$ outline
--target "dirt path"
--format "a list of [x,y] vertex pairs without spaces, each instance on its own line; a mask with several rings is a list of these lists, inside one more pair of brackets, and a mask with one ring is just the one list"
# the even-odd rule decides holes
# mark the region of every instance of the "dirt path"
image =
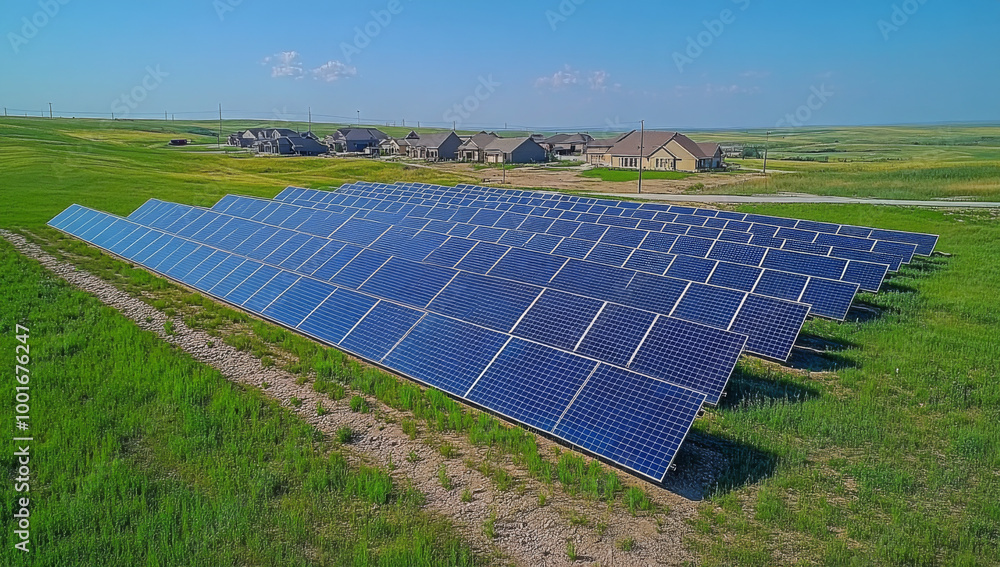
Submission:
[[[37,260],[49,271],[122,313],[140,327],[185,350],[197,360],[218,369],[229,381],[259,388],[326,434],[333,436],[338,428],[348,425],[354,430],[356,439],[346,450],[352,461],[395,467],[392,473],[401,484],[409,482],[428,497],[426,507],[451,520],[478,550],[499,554],[498,562],[532,566],[585,565],[619,566],[678,565],[696,560],[682,543],[692,530],[688,521],[695,513],[697,504],[674,493],[642,484],[660,508],[658,514],[633,517],[618,501],[614,505],[568,496],[556,484],[550,487],[529,478],[517,468],[501,461],[521,485],[501,492],[488,477],[464,464],[463,460],[498,463],[486,448],[472,446],[464,437],[434,435],[458,448],[459,456],[446,460],[435,446],[421,441],[430,435],[423,431],[412,441],[398,424],[403,415],[369,400],[376,413],[362,414],[351,412],[346,399],[336,402],[313,391],[309,384],[297,385],[295,376],[277,368],[264,368],[258,359],[200,331],[188,328],[179,317],[172,320],[176,334],[168,337],[163,328],[168,316],[98,277],[55,258],[19,234],[0,230],[0,236],[11,242],[20,253]],[[496,517],[496,536],[493,540],[484,535],[483,526],[493,513]],[[615,542],[633,537],[637,546],[627,553],[616,548]],[[454,486],[448,491],[439,483],[439,470],[443,465]],[[567,541],[573,541],[579,557],[575,563],[567,558]],[[473,494],[472,502],[461,502],[461,494],[467,487]],[[321,401],[329,413],[318,417],[315,404]],[[687,481],[682,476],[674,490],[682,493]],[[539,438],[540,451],[556,446]],[[290,401],[293,396],[303,401],[299,408],[292,407]],[[547,494],[545,506],[539,505],[539,492]],[[692,475],[704,474],[692,466]],[[627,483],[639,483],[633,479],[622,479]],[[696,485],[700,477],[688,479]],[[714,461],[709,454],[704,462]],[[414,453],[419,459],[407,458]]]
[[[475,170],[470,163],[440,162],[427,167],[456,174],[475,177],[475,183],[487,185],[557,189],[601,193],[630,193],[636,186],[636,182],[610,182],[595,178],[580,177],[581,168],[519,167],[508,170],[506,174],[506,185],[501,185],[502,172],[494,169]],[[700,173],[680,180],[643,179],[643,192],[657,194],[680,194],[685,190],[698,184],[708,188],[740,184],[748,180],[761,177],[758,173],[735,174]]]

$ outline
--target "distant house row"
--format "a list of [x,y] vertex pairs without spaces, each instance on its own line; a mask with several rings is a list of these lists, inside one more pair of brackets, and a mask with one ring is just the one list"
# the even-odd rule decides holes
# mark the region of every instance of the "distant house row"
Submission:
[[494,164],[502,163],[515,164],[542,163],[554,158],[577,158],[595,166],[619,169],[636,169],[693,172],[724,168],[725,151],[716,143],[697,143],[679,132],[648,131],[644,132],[632,131],[614,138],[596,139],[586,133],[558,134],[546,138],[540,135],[504,138],[493,132],[482,131],[474,135],[459,136],[455,131],[419,134],[413,130],[402,138],[394,138],[375,128],[342,128],[320,141],[311,131],[303,133],[281,128],[246,129],[229,136],[229,145],[250,148],[259,153],[283,155],[318,155],[330,152],[390,157],[398,156],[431,161],[457,161]]
[[326,146],[319,142],[318,138],[311,132],[300,133],[290,129],[280,128],[262,128],[245,130],[229,135],[228,145],[251,149],[260,154],[316,156],[329,152]]

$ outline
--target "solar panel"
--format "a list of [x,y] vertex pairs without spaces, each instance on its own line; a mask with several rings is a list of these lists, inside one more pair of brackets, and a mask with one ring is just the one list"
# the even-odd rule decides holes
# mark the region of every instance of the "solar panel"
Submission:
[[[419,360],[413,349],[443,348],[447,341],[428,338],[459,335],[464,337],[484,339],[459,348],[464,355],[480,355],[477,360],[463,359],[460,364],[449,366],[457,377],[468,379],[488,355],[496,352],[501,338],[509,345],[527,344],[525,352],[539,352],[539,358],[530,359],[534,371],[550,372],[543,387],[537,378],[525,392],[524,403],[529,406],[541,403],[543,410],[532,414],[522,422],[551,429],[556,422],[544,412],[560,418],[572,404],[557,405],[555,412],[551,403],[553,395],[564,395],[567,387],[566,376],[559,370],[568,366],[561,361],[558,368],[545,366],[545,361],[559,359],[580,367],[595,368],[598,361],[563,350],[489,331],[475,325],[474,333],[457,321],[368,296],[300,276],[230,254],[210,272],[229,270],[218,278],[201,277],[197,281],[212,286],[204,291],[233,288],[227,295],[237,301],[246,295],[242,287],[257,287],[256,275],[262,281],[277,271],[273,277],[244,303],[244,307],[274,321],[298,328],[308,334],[331,342],[371,360],[394,360],[401,365],[412,364]],[[498,353],[486,366],[493,371],[482,374],[468,395],[488,397],[490,382],[503,374],[506,359]],[[484,407],[505,415],[519,414],[525,406],[511,406],[508,398]],[[651,447],[672,457],[676,452],[680,440],[651,440]],[[153,242],[166,238],[174,249],[190,241],[160,233]],[[687,362],[702,371],[711,360],[695,351],[695,361]],[[585,442],[580,447],[613,460],[605,454],[605,447]],[[678,388],[685,398],[705,399],[705,394]],[[443,363],[455,362],[459,357],[442,354],[440,358],[425,350],[429,355]],[[667,468],[643,471],[652,478],[661,479]],[[695,418],[696,411],[688,417],[657,415],[664,421]],[[569,392],[569,400],[587,400],[578,390]],[[447,375],[449,370],[440,368],[432,372],[436,375]],[[639,374],[627,373],[637,379],[654,380]],[[739,348],[745,339],[733,334]],[[733,365],[741,348],[731,353]],[[681,378],[685,371],[676,369],[672,372]],[[414,373],[427,373],[414,365]],[[583,383],[571,382],[572,387],[582,387]],[[157,259],[162,262],[172,251]],[[388,356],[400,347],[398,355]],[[513,346],[508,357],[519,347]],[[531,391],[541,396],[531,397]]]

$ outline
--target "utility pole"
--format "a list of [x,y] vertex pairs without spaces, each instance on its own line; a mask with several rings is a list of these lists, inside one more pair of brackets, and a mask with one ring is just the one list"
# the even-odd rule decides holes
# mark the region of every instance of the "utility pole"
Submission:
[[453,121],[453,131],[457,130],[457,121]]
[[768,153],[769,135],[772,131],[766,131],[766,138],[764,154],[763,167],[763,174],[766,178],[767,155]]
[[308,108],[309,123],[308,132],[311,133],[311,107]]
[[640,139],[639,156],[639,167],[638,190],[638,194],[641,194],[642,188],[643,159],[644,149],[644,120],[642,120],[641,123]]
[[222,108],[221,102],[219,105],[219,119],[220,125],[219,124],[218,146],[221,150],[221,139],[223,127]]
[[359,128],[361,127],[360,110],[357,110],[358,121],[357,123]]
[[52,103],[50,102],[48,103],[49,105],[50,119],[53,118]]

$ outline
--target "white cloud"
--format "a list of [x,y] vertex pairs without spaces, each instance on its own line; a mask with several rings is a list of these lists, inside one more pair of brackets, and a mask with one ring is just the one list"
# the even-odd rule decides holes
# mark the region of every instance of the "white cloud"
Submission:
[[300,59],[300,54],[295,51],[285,51],[274,55],[266,57],[261,61],[262,65],[272,65],[272,69],[271,76],[275,78],[284,77],[302,77],[304,72]]
[[[597,70],[584,73],[567,65],[565,67],[549,76],[538,77],[535,81],[535,87],[540,89],[557,90],[585,85],[591,90],[603,92],[608,90],[610,74],[604,70]],[[616,90],[620,89],[620,84],[616,83],[610,86]]]
[[539,77],[535,82],[536,88],[540,88],[556,90],[569,86],[578,84],[580,73],[567,65],[564,69],[556,72],[552,76]]
[[607,91],[607,81],[610,75],[607,71],[601,70],[594,71],[589,74],[588,81],[592,90],[601,91]]
[[352,77],[357,75],[357,69],[338,60],[331,60],[318,67],[310,71],[315,79],[322,80],[328,82],[333,82],[343,78]]

